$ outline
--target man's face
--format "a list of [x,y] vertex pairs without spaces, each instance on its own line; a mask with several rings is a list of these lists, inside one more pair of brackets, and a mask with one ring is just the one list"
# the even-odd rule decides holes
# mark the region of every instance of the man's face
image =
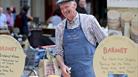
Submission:
[[1,6],[0,9],[0,15],[3,11],[3,8]]
[[10,7],[10,12],[12,12],[13,11],[13,7]]
[[65,17],[69,19],[73,16],[74,12],[76,12],[76,5],[77,7],[76,3],[71,1],[72,2],[67,2],[60,4],[60,8],[62,13]]

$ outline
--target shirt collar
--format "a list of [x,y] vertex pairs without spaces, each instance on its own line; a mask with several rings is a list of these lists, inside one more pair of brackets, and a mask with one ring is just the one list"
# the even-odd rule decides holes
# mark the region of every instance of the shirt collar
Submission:
[[72,24],[78,23],[79,18],[79,14],[77,13],[75,17],[74,17],[72,21],[68,21],[67,19],[67,23]]

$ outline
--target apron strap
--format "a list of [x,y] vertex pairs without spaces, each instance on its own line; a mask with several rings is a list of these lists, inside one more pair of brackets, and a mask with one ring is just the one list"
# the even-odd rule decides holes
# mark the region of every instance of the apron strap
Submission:
[[[65,25],[65,29],[67,29],[67,21],[66,19]],[[80,25],[78,26],[81,26],[80,15],[79,13],[79,21]]]

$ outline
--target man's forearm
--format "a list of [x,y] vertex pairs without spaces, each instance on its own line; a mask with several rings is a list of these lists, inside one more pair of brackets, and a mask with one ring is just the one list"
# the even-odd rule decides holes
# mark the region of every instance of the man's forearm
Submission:
[[61,69],[65,64],[64,63],[63,56],[59,55],[56,55],[56,59],[58,63],[58,64],[60,67]]

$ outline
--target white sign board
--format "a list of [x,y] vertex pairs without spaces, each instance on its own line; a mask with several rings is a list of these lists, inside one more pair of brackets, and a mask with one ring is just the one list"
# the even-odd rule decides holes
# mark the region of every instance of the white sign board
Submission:
[[120,36],[112,36],[110,37],[109,37],[102,41],[97,48],[94,56],[94,69],[96,76],[97,77],[137,77],[138,75],[138,45],[136,44],[132,41],[126,37]]
[[21,75],[24,69],[25,59],[25,55],[21,46],[13,37],[6,35],[0,35],[0,77],[21,77]]
[[120,7],[131,8],[138,8],[138,0],[107,0],[107,7],[119,7],[122,8]]

